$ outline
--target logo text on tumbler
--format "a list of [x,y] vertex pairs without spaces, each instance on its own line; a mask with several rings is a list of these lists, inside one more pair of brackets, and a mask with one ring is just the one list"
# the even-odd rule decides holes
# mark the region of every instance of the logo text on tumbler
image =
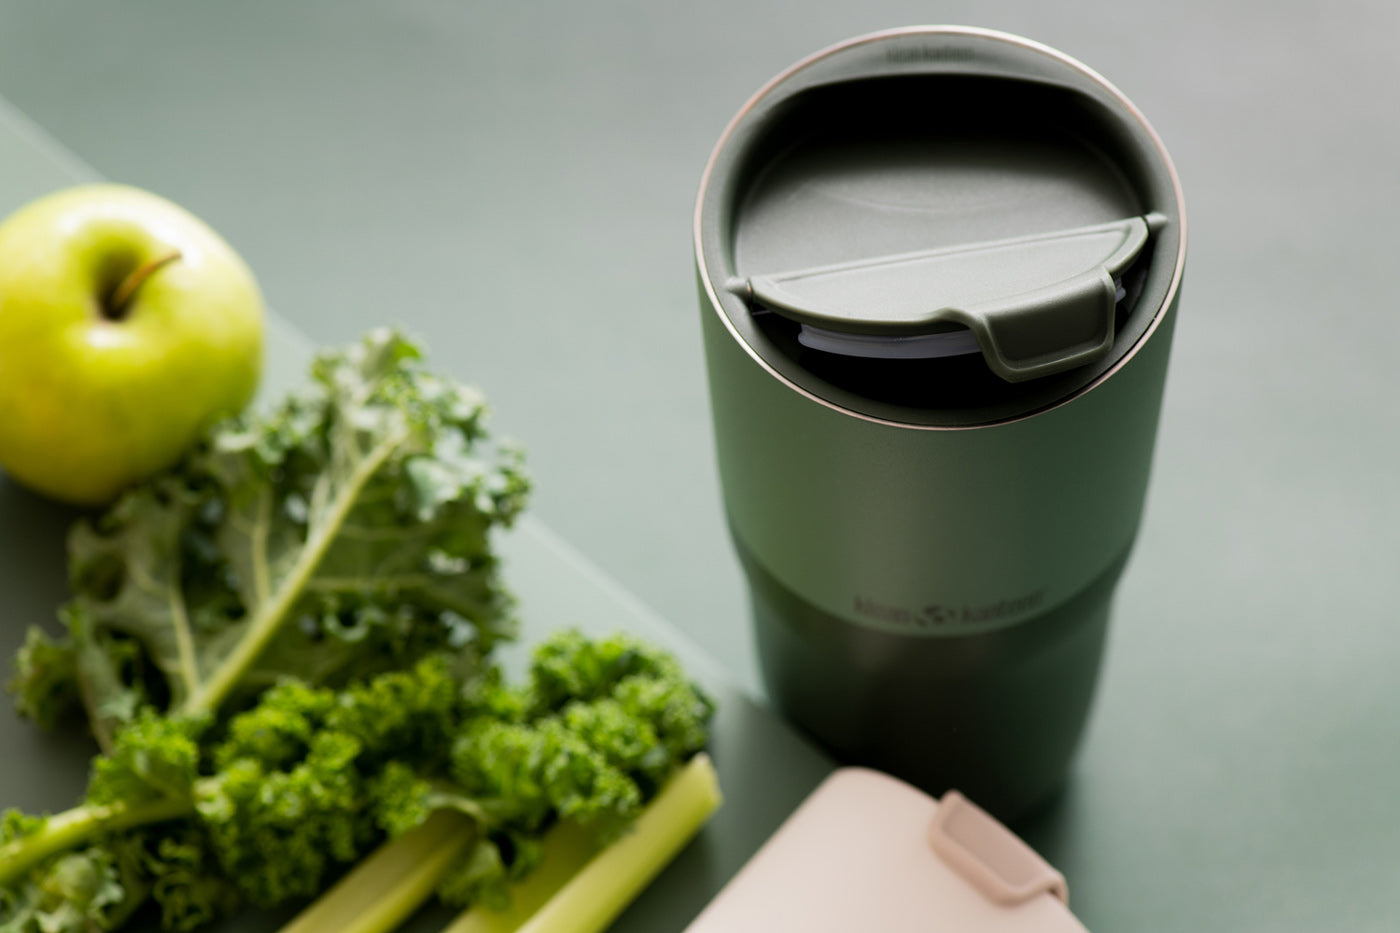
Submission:
[[1042,588],[1026,594],[979,604],[950,604],[932,603],[919,609],[887,603],[859,594],[854,597],[854,610],[856,614],[886,628],[907,630],[913,632],[933,632],[957,626],[975,626],[981,624],[1002,622],[1036,610],[1043,605],[1047,591]]
[[975,60],[976,56],[971,48],[959,46],[897,45],[885,50],[885,59],[892,64],[934,62],[967,62]]

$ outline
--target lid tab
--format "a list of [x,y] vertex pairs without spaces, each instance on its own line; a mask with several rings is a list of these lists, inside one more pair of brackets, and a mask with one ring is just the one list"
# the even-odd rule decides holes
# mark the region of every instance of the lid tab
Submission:
[[842,335],[852,335],[852,355],[864,355],[880,338],[908,343],[909,338],[969,330],[991,370],[1011,383],[1036,378],[1102,359],[1113,344],[1120,276],[1147,244],[1150,232],[1164,222],[1162,215],[1150,214],[1105,223],[1021,237],[900,254],[750,277],[739,285],[748,299],[819,332],[832,350]]
[[1063,903],[1068,904],[1068,888],[1063,875],[1042,859],[1034,850],[1002,824],[956,791],[947,791],[940,800],[929,830],[930,845],[943,861],[994,903],[1008,906],[1022,903],[1047,892]]

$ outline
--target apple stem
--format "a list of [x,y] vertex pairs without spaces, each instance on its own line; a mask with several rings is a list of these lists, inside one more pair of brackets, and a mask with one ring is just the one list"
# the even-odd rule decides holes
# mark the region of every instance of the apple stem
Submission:
[[154,273],[168,264],[181,258],[181,250],[173,249],[168,253],[148,261],[130,272],[111,294],[104,306],[104,316],[112,320],[119,320],[123,317],[127,305],[144,282]]

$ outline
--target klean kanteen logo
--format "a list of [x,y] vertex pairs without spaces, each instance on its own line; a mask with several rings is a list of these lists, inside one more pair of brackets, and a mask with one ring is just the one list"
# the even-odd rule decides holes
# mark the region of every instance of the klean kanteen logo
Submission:
[[918,44],[914,45],[894,45],[886,49],[884,54],[887,61],[893,64],[943,63],[950,62],[970,62],[976,60],[976,54],[970,47],[950,45],[935,45]]
[[1028,593],[983,603],[967,603],[957,604],[933,603],[917,608],[886,602],[861,594],[855,595],[853,608],[856,616],[877,628],[914,634],[949,634],[984,628],[992,628],[1015,621],[1042,608],[1046,598],[1046,589],[1042,587]]

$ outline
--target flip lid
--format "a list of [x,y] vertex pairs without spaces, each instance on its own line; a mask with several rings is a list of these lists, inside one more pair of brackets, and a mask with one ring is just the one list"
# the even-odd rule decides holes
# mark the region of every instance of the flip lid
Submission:
[[1127,99],[1092,71],[1057,52],[1015,36],[961,27],[916,27],[863,37],[816,54],[774,79],[742,109],[721,138],[701,183],[696,229],[700,273],[732,333],[783,379],[841,406],[906,421],[979,423],[1045,407],[1084,388],[1127,356],[1154,326],[1177,289],[1181,255],[1179,187],[1161,144]]
[[[1163,223],[1159,214],[1015,238],[962,245],[749,277],[742,285],[749,300],[804,325],[804,345],[857,356],[937,357],[980,351],[991,369],[1004,379],[1017,382],[1099,360],[1112,347],[1117,304],[1125,294],[1121,278],[1148,240],[1150,225]],[[961,328],[969,331],[974,340],[959,339]]]

